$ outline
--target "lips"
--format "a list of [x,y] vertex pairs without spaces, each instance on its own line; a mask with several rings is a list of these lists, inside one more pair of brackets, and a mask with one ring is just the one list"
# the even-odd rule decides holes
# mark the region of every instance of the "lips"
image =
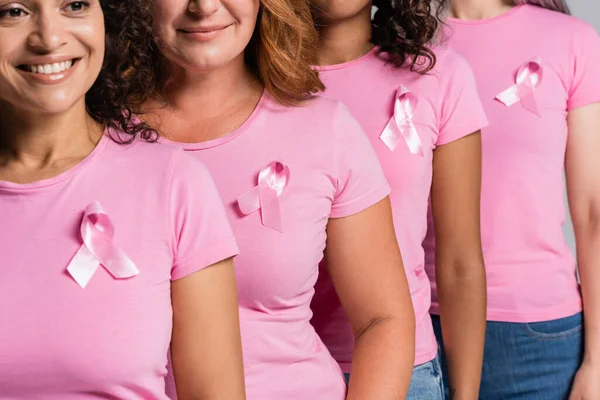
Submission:
[[217,25],[213,26],[197,27],[181,28],[180,30],[183,32],[193,34],[205,34],[213,32],[222,30],[230,26],[230,24],[228,25]]

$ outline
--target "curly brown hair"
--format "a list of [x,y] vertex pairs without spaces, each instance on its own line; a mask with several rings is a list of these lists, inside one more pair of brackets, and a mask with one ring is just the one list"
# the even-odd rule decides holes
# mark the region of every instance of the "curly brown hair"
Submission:
[[377,9],[372,24],[372,43],[379,47],[380,51],[388,54],[390,62],[399,67],[407,67],[412,71],[424,74],[433,69],[436,63],[436,57],[434,51],[428,46],[436,36],[439,24],[442,0],[373,0],[373,4]]
[[156,131],[135,117],[132,110],[136,109],[154,92],[154,75],[149,63],[150,57],[148,50],[152,43],[151,21],[145,0],[99,0],[104,14],[106,50],[101,71],[96,81],[86,95],[86,107],[89,114],[93,119],[120,135],[111,135],[112,139],[120,143],[131,143],[139,133],[142,140],[155,141],[159,138]]

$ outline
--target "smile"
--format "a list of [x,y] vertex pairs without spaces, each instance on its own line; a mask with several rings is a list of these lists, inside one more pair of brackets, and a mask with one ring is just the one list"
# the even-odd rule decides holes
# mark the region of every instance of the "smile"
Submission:
[[73,58],[73,60],[66,61],[58,63],[30,65],[28,64],[19,65],[18,68],[24,71],[36,74],[50,75],[62,73],[71,69],[77,60]]

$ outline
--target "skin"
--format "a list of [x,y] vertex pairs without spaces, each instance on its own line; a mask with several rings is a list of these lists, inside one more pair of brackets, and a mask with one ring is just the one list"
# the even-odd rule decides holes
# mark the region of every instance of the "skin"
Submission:
[[[600,177],[597,173],[600,169],[600,104],[596,103],[568,112],[568,138],[565,159],[565,169],[568,200],[576,239],[577,255],[584,309],[585,349],[584,360],[576,376],[569,400],[586,400],[600,398],[600,223]],[[464,19],[479,19],[500,15],[513,7],[501,0],[454,0],[451,4],[451,11],[454,16]]]
[[[63,1],[14,1],[0,0],[0,118],[2,125],[0,140],[0,179],[23,183],[35,181],[53,176],[68,169],[83,159],[93,150],[103,130],[89,118],[85,110],[84,94],[93,84],[100,70],[104,49],[104,24],[102,12],[97,1],[88,8],[81,9],[80,4]],[[74,65],[69,79],[54,85],[42,83],[17,67],[23,64],[43,64],[75,58],[80,60]]]
[[[449,379],[454,399],[477,399],[479,390],[485,334],[486,290],[484,265],[481,249],[479,224],[481,173],[481,141],[479,131],[466,137],[435,149],[433,158],[432,207],[436,236],[436,275],[445,346],[449,370]],[[322,65],[327,65],[350,61],[362,56],[373,47],[369,44],[371,28],[371,1],[359,0],[312,0],[319,12],[320,43],[319,58]]]
[[[258,13],[259,1],[223,0],[188,1],[184,0],[155,0],[153,14],[159,41],[168,61],[173,80],[159,98],[167,100],[166,105],[160,101],[151,102],[147,107],[155,115],[148,118],[159,123],[161,132],[170,139],[181,142],[197,142],[214,139],[230,133],[250,116],[264,89],[244,64],[243,51],[252,36]],[[408,389],[414,354],[414,315],[401,260],[393,228],[389,199],[385,200],[366,210],[350,217],[330,220],[327,227],[328,237],[326,254],[332,279],[356,334],[355,375],[349,389],[348,399],[403,399]],[[195,40],[183,31],[210,25],[229,26],[210,40]]]
[[[0,142],[0,179],[18,183],[27,183],[53,177],[71,168],[88,156],[102,136],[103,128],[88,116],[85,106],[85,95],[98,76],[103,61],[105,36],[104,17],[99,1],[77,2],[62,0],[0,0]],[[236,291],[232,260],[225,260],[173,283],[171,287],[174,317],[172,342],[175,377],[183,392],[179,399],[245,399]],[[78,60],[72,67],[71,75],[58,83],[51,84],[43,82],[17,67],[23,64],[43,64],[55,62],[57,58]]]
[[600,177],[598,173],[600,169],[600,102],[570,111],[568,115],[568,125],[569,133],[567,146],[565,166],[568,200],[576,239],[577,257],[583,300],[585,320],[585,349],[584,360],[576,376],[569,400],[588,400],[600,398],[600,227]]

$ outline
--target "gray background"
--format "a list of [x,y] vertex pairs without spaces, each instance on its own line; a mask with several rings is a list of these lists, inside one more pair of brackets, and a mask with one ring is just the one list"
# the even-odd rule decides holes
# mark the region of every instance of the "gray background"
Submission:
[[[569,0],[567,1],[571,8],[572,14],[594,25],[597,31],[600,32],[600,0]],[[564,227],[564,232],[566,241],[575,252],[575,242],[571,222],[569,217]]]

